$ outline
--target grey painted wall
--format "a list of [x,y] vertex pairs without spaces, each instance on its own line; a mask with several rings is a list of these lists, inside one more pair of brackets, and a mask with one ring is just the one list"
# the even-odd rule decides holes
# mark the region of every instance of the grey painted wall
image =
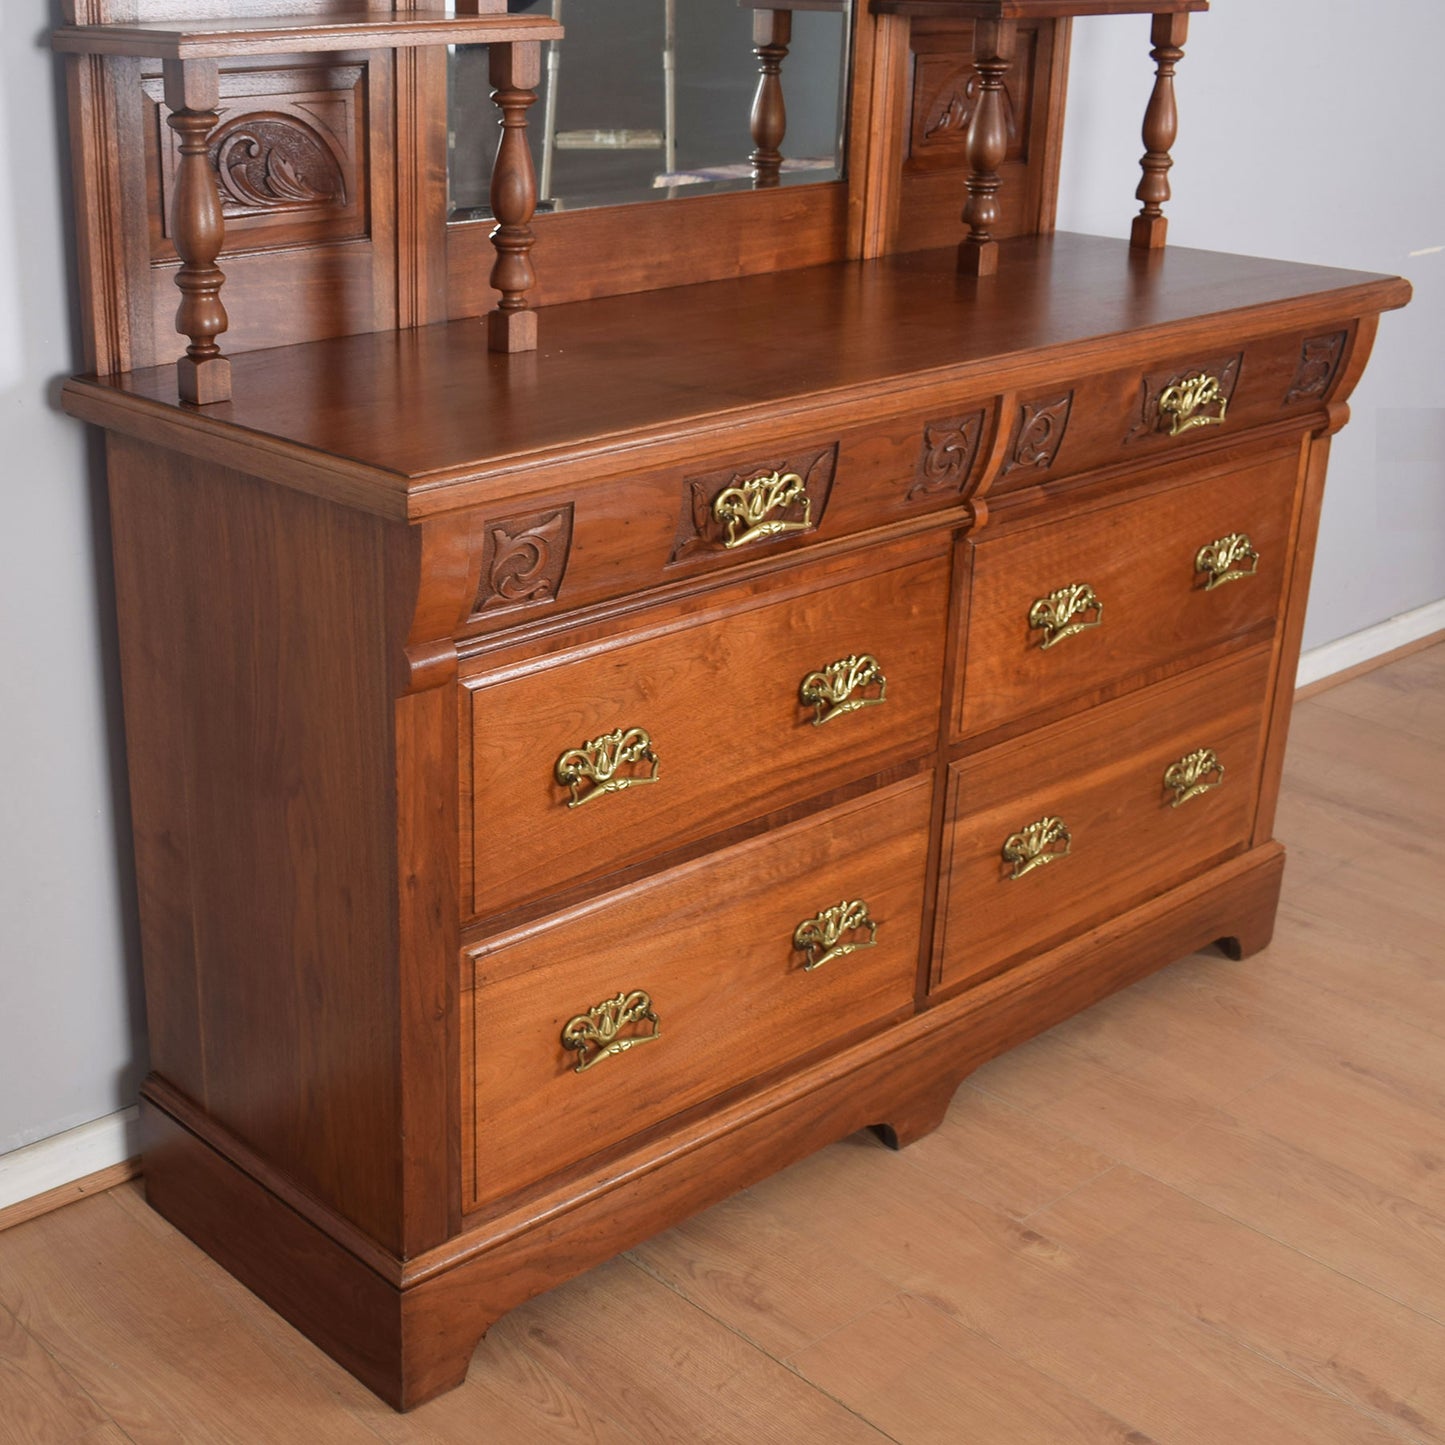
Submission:
[[0,759],[0,1153],[132,1103],[143,1044],[138,982],[121,881],[129,867],[119,847],[112,784],[112,740],[120,742],[105,637],[108,586],[97,565],[97,522],[84,429],[51,409],[51,382],[72,367],[67,234],[52,59],[39,43],[48,18],[45,0],[6,0],[0,8]]
[[[1406,275],[1416,287],[1412,306],[1383,318],[1370,367],[1351,401],[1351,423],[1335,440],[1304,644],[1311,648],[1445,596],[1445,185],[1436,145],[1445,125],[1445,94],[1436,72],[1445,34],[1445,7],[1432,0],[1256,0],[1214,0],[1210,13],[1195,16],[1177,84],[1181,121],[1169,214],[1171,243]],[[1141,146],[1138,131],[1151,83],[1147,16],[1076,22],[1059,222],[1063,229],[1126,235]],[[1369,41],[1358,23],[1368,13]]]
[[[103,533],[81,428],[50,409],[51,383],[73,363],[54,68],[38,40],[47,19],[45,0],[6,0],[0,11],[0,713],[0,1152],[131,1103],[143,1053],[124,846],[113,772],[120,731],[108,656]],[[1360,57],[1357,0],[1216,0],[1214,13],[1198,19],[1179,81],[1183,119],[1172,209],[1174,241],[1407,273],[1418,287],[1413,309],[1384,319],[1372,369],[1356,396],[1354,421],[1338,441],[1307,641],[1315,645],[1445,595],[1445,383],[1445,254],[1409,255],[1445,243],[1445,195],[1431,151],[1445,114],[1435,68],[1445,28],[1436,0],[1373,0],[1370,56]],[[1076,229],[1122,232],[1133,209],[1138,124],[1149,86],[1146,21],[1123,18],[1078,26],[1062,220]]]

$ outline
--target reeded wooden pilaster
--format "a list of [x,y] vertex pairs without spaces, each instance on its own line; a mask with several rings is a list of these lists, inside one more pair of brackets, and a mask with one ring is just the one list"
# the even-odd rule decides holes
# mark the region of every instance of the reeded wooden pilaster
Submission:
[[750,126],[755,148],[750,156],[755,188],[773,187],[779,185],[783,158],[780,149],[786,130],[786,108],[781,79],[781,67],[788,53],[791,39],[792,12],[785,9],[763,9],[755,11],[753,18],[754,51],[759,63],[759,79],[750,116]]
[[537,203],[537,182],[527,138],[527,109],[536,102],[541,73],[540,45],[536,42],[491,45],[489,63],[494,102],[499,108],[501,133],[490,186],[491,208],[498,222],[490,238],[498,254],[490,275],[491,286],[502,295],[497,307],[487,316],[488,344],[492,351],[512,353],[537,349],[537,318],[527,301],[526,293],[536,282],[530,255],[536,238],[530,223]]
[[1143,123],[1142,136],[1146,149],[1141,161],[1143,175],[1135,196],[1145,204],[1132,225],[1131,244],[1138,248],[1153,249],[1165,246],[1167,222],[1161,207],[1171,196],[1168,173],[1172,165],[1171,150],[1177,136],[1178,120],[1174,87],[1175,68],[1182,57],[1188,29],[1188,13],[1174,14],[1156,14],[1153,18],[1151,34],[1151,55],[1156,64],[1156,79]]
[[1014,55],[1017,33],[1015,20],[981,20],[976,22],[974,63],[979,83],[978,99],[969,122],[966,146],[970,169],[963,219],[969,230],[959,249],[959,271],[981,277],[997,272],[998,244],[991,233],[1000,216],[997,194],[1003,183],[998,171],[1007,155],[1008,133],[1003,81]]
[[209,138],[218,121],[219,90],[218,63],[213,60],[181,61],[164,61],[164,94],[169,113],[166,121],[178,137],[180,154],[171,217],[172,240],[182,263],[174,279],[183,296],[176,314],[176,328],[190,343],[178,364],[178,387],[182,401],[201,406],[230,399],[231,393],[231,363],[221,353],[215,338],[228,328],[228,316],[219,296],[226,277],[216,264],[224,242],[224,221],[216,172],[208,154]]

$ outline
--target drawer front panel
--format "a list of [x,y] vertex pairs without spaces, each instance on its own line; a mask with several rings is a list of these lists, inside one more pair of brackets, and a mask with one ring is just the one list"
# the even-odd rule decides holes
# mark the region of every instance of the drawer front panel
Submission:
[[1152,669],[1192,661],[1208,650],[1271,627],[1276,616],[1289,552],[1297,457],[1292,451],[1225,474],[988,540],[974,546],[967,637],[967,672],[957,722],[958,736],[975,735],[1029,714],[1093,700],[1089,694],[1116,689]]
[[465,553],[467,607],[458,622],[458,636],[476,636],[539,620],[556,610],[569,610],[758,562],[936,511],[956,509],[980,478],[993,416],[992,398],[963,395],[941,399],[924,411],[904,410],[880,423],[762,441],[754,446],[690,459],[673,467],[598,478],[587,488],[537,492],[473,511],[460,544]]
[[1098,708],[1084,719],[1039,730],[961,761],[951,768],[940,902],[936,978],[946,988],[990,975],[1006,964],[1172,886],[1247,842],[1255,808],[1270,653],[1261,647],[1237,659]]
[[762,605],[715,610],[656,637],[611,643],[494,684],[471,683],[469,717],[472,772],[471,907],[479,915],[535,899],[564,884],[611,871],[921,755],[936,743],[947,606],[948,557],[934,558]]
[[[677,869],[516,936],[478,946],[463,958],[464,1206],[470,1210],[598,1152],[698,1102],[911,1009],[916,984],[932,787],[929,778],[916,778]],[[823,916],[842,902],[857,905],[849,915]],[[797,940],[798,927],[811,919],[816,926]],[[578,1047],[563,1044],[564,1029]]]
[[992,488],[992,497],[1097,468],[1143,460],[1165,461],[1197,450],[1200,445],[1243,436],[1252,428],[1318,410],[1331,389],[1348,346],[1349,330],[1342,328],[1309,335],[1283,334],[1219,345],[1194,352],[1165,354],[1136,365],[1023,392],[1005,422],[1009,430],[1000,472]]

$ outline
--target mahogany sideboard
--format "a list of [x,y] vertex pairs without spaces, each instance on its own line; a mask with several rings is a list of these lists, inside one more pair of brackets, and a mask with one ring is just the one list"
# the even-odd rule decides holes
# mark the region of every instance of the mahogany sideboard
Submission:
[[[506,1310],[826,1143],[871,1124],[899,1147],[932,1129],[973,1067],[1155,968],[1216,940],[1236,959],[1269,942],[1285,857],[1272,829],[1327,456],[1384,311],[1408,300],[1402,280],[1162,245],[1174,47],[1199,0],[900,0],[856,13],[847,180],[829,187],[755,189],[650,208],[531,219],[526,187],[498,202],[501,285],[484,286],[486,228],[448,226],[435,190],[439,40],[492,38],[499,103],[514,131],[540,40],[515,17],[375,9],[356,21],[320,0],[298,21],[178,23],[173,5],[80,0],[69,59],[91,373],[65,385],[66,409],[104,429],[151,1056],[143,1099],[145,1188],[151,1204],[391,1404],[405,1409],[459,1382],[486,1327]],[[1153,9],[1158,80],[1133,242],[1052,233],[1069,17]],[[211,126],[289,85],[353,105],[347,188],[273,216],[216,186]],[[960,108],[932,159],[923,57],[952,64]],[[162,324],[180,277],[187,359]],[[1029,95],[1030,145],[999,120]]]

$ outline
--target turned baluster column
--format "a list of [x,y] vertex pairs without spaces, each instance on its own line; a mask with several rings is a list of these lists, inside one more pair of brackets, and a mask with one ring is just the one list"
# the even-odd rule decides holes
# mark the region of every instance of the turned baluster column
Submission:
[[174,281],[183,295],[176,314],[176,330],[190,340],[185,354],[178,362],[178,387],[182,401],[202,406],[231,398],[231,367],[214,338],[228,329],[228,316],[219,296],[226,277],[216,264],[224,239],[224,221],[217,177],[208,153],[210,137],[218,121],[219,82],[217,61],[164,61],[164,94],[169,113],[166,121],[178,137],[180,151],[171,217],[172,240],[182,263]]
[[1157,14],[1153,17],[1151,35],[1151,55],[1156,64],[1156,79],[1143,123],[1142,136],[1146,150],[1141,160],[1142,176],[1136,195],[1144,204],[1132,227],[1131,245],[1152,250],[1165,245],[1167,222],[1161,207],[1171,196],[1168,173],[1172,166],[1171,150],[1177,136],[1178,122],[1174,85],[1175,68],[1183,56],[1188,27],[1188,13],[1173,14]]
[[959,249],[959,271],[981,277],[996,273],[998,261],[998,244],[991,231],[1001,217],[997,194],[1003,183],[998,171],[1007,155],[1008,133],[1004,80],[1014,54],[1017,32],[1015,20],[980,20],[975,23],[974,64],[978,79],[978,98],[969,122],[965,148],[971,172],[966,180],[967,200],[961,216],[970,229]]
[[540,43],[533,41],[491,45],[489,64],[494,103],[499,107],[501,132],[490,185],[491,208],[498,223],[490,236],[497,255],[490,277],[491,286],[502,295],[497,307],[486,317],[490,350],[511,353],[537,349],[537,319],[525,296],[536,280],[530,256],[536,238],[530,225],[537,203],[537,182],[527,137],[527,109],[536,102],[541,73]]
[[780,149],[786,130],[786,108],[781,79],[781,67],[788,53],[791,39],[792,13],[788,10],[761,9],[754,12],[753,21],[754,52],[759,62],[759,79],[750,117],[751,133],[755,148],[750,157],[755,188],[779,186],[783,156]]

